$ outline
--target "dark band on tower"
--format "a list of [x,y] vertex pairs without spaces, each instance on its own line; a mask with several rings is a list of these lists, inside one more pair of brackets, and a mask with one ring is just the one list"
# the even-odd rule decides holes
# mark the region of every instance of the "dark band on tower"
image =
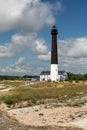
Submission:
[[58,32],[56,26],[53,26],[52,30],[51,31],[52,37],[52,41],[51,54],[51,64],[58,64],[58,58],[57,54],[58,56],[57,51],[57,36]]
[[58,32],[56,26],[53,26],[51,31],[52,39],[51,53],[51,81],[57,81],[58,79],[58,60],[57,47],[57,36]]

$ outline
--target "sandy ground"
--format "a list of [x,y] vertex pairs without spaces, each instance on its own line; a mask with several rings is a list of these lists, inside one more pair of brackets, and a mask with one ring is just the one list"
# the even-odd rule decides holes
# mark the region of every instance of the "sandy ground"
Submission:
[[4,89],[0,90],[0,92],[3,92],[11,90],[13,88],[6,88],[8,89]]
[[22,123],[26,125],[37,126],[75,126],[85,129],[83,130],[87,130],[87,104],[86,106],[78,107],[51,107],[43,105],[40,105],[36,106],[25,108],[18,109],[8,110],[8,113],[12,116],[13,116]]
[[77,121],[72,122],[66,125],[69,126],[71,125],[72,126],[78,126],[76,127],[80,126],[78,127],[85,129],[83,130],[87,130],[87,118],[82,118],[84,119],[81,119]]

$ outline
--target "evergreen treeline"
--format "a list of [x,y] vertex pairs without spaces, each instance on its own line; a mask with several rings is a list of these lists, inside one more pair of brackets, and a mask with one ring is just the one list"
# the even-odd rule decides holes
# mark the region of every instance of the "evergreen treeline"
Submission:
[[31,79],[29,80],[33,79],[31,78],[39,80],[39,76],[35,75],[31,76],[33,75],[25,75],[21,78],[23,79],[27,80],[25,79]]
[[0,75],[0,80],[21,80],[19,79],[23,80],[30,79],[34,78],[39,79],[39,76],[26,75],[22,76],[14,76],[4,75]]
[[4,75],[0,75],[0,80],[18,80],[22,78],[19,76],[12,76]]
[[79,80],[83,80],[83,81],[87,80],[87,74],[76,74],[69,72],[68,73],[68,80],[72,80],[71,81],[73,80],[78,81]]

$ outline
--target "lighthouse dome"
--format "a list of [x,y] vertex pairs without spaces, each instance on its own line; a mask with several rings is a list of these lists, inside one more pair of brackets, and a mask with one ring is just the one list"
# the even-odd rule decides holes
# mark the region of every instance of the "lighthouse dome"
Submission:
[[51,34],[56,34],[54,35],[58,34],[58,32],[56,26],[55,25],[52,27]]

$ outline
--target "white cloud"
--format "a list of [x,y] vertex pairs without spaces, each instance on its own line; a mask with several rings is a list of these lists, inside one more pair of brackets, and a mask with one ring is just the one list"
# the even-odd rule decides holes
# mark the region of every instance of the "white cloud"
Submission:
[[46,44],[45,40],[41,39],[43,38],[38,38],[36,33],[27,33],[25,34],[16,34],[12,36],[12,40],[11,43],[7,43],[3,45],[0,45],[0,51],[1,49],[0,54],[0,58],[8,58],[16,56],[18,53],[22,52],[25,48],[29,48],[33,53],[42,54],[46,53],[48,52],[48,48]]
[[41,39],[38,39],[34,42],[36,43],[32,46],[35,46],[34,48],[32,47],[32,50],[37,52],[40,53],[44,53],[48,52],[48,46],[47,48],[45,40]]
[[16,27],[16,25],[19,21],[21,17],[23,9],[25,8],[26,4],[27,1],[25,0],[0,0],[0,20],[1,18],[0,23],[0,31],[3,31],[11,29],[15,27]]
[[73,39],[59,40],[58,42],[59,50],[58,48],[59,54],[59,67],[60,69],[64,69],[68,71],[70,71],[76,73],[87,73],[86,69],[87,71],[87,39],[86,37],[82,37],[80,38]]
[[[24,67],[25,66],[14,66],[8,65],[10,66],[4,66],[6,67],[0,66],[0,74],[4,74],[13,75],[18,75],[19,73],[19,75],[27,73],[26,72],[26,71]],[[28,71],[29,73],[29,70]]]
[[51,52],[46,53],[48,54],[39,55],[38,58],[40,60],[47,61],[51,60]]
[[0,74],[1,74],[5,75],[3,74],[7,75],[5,74],[10,75],[22,75],[29,74],[27,75],[35,74],[39,74],[41,72],[42,68],[41,66],[38,66],[30,64],[26,64],[26,62],[24,61],[26,61],[25,57],[20,57],[18,60],[13,63],[6,66],[0,66]]
[[62,6],[61,2],[59,1],[58,1],[52,6],[56,8],[52,8],[56,11],[63,11],[64,9]]
[[73,47],[69,50],[68,54],[69,56],[78,57],[87,57],[87,38],[79,38],[73,41]]
[[[52,4],[45,2],[41,2],[41,0],[0,0],[0,31],[4,31],[17,28],[17,29],[19,28],[25,31],[25,30],[30,31],[36,31],[40,29],[45,25],[53,25],[55,21],[55,19],[53,13],[53,8]],[[62,10],[59,8],[61,7],[61,3],[59,2],[58,1],[57,8],[58,10]]]
[[21,65],[23,62],[24,64],[25,58],[26,57],[20,57],[16,62],[15,64],[17,65]]
[[87,57],[87,38],[85,37],[81,37],[83,38],[69,39],[65,40],[61,40],[57,41],[59,42],[59,55],[61,56],[65,56],[78,58],[81,57],[79,58],[83,57]]

